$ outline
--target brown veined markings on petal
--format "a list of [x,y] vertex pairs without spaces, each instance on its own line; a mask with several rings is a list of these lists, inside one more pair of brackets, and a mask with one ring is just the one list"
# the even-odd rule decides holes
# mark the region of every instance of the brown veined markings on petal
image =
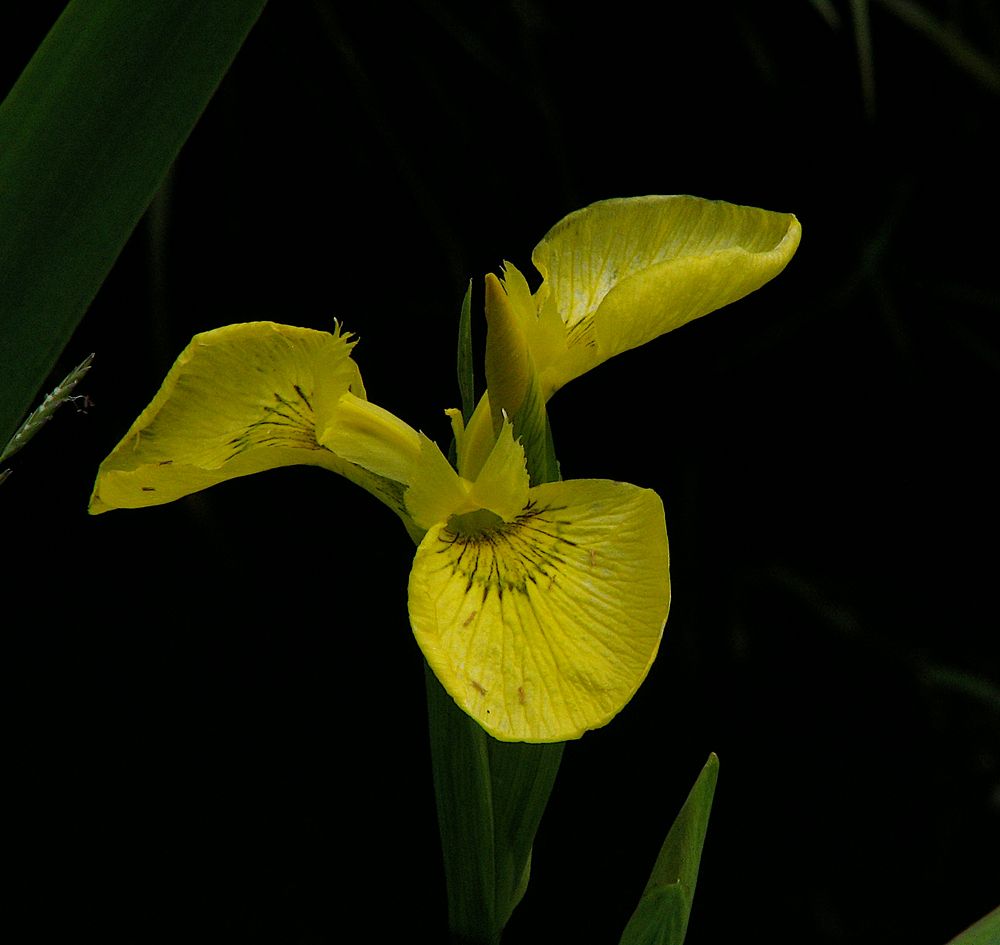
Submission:
[[596,344],[593,327],[593,316],[588,314],[567,327],[566,344],[568,348],[576,346],[594,347]]
[[511,723],[510,714],[523,716],[526,711],[543,711],[552,701],[551,685],[561,690],[560,680],[552,678],[558,662],[557,654],[547,653],[544,639],[526,650],[521,630],[527,629],[534,639],[541,622],[532,599],[551,590],[567,560],[567,555],[576,553],[576,543],[561,534],[566,523],[553,516],[560,508],[536,508],[533,501],[516,520],[475,535],[463,535],[446,527],[438,534],[440,567],[460,579],[459,589],[447,608],[457,616],[453,626],[458,635],[452,651],[457,665],[465,667],[465,683],[500,729]]
[[531,490],[535,513],[477,536],[457,534],[442,524],[434,527],[418,550],[411,575],[410,615],[416,637],[434,672],[458,704],[497,738],[533,741],[565,740],[606,723],[626,704],[646,674],[658,647],[669,604],[669,561],[661,504],[655,494],[626,484],[597,481],[574,481],[543,485]]
[[541,515],[558,509],[537,509],[532,503],[512,523],[501,523],[491,530],[473,535],[463,535],[448,528],[442,530],[439,553],[447,555],[452,573],[466,578],[466,595],[479,588],[483,604],[494,590],[501,599],[505,591],[525,593],[529,582],[548,587],[557,579],[558,567],[565,562],[565,550],[576,544],[561,536],[561,524],[558,519],[541,519]]
[[232,449],[227,461],[248,449],[259,446],[277,446],[312,449],[323,449],[316,441],[314,412],[311,403],[300,384],[294,384],[291,391],[284,394],[273,391],[273,404],[261,404],[261,418],[248,424],[245,429],[228,442]]

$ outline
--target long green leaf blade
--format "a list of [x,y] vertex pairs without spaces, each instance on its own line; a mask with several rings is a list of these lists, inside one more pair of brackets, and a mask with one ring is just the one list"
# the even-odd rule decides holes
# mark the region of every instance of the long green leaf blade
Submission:
[[444,862],[450,930],[453,941],[481,945],[494,945],[499,939],[496,911],[495,839],[488,736],[472,719],[460,710],[425,664],[425,670],[433,776]]
[[527,889],[530,873],[532,846],[556,779],[564,749],[564,743],[536,744],[500,742],[487,737],[492,790],[495,840],[496,920],[499,929],[503,929]]
[[528,886],[533,842],[556,778],[564,747],[563,743],[547,744],[502,743],[489,737],[479,725],[459,709],[425,664],[433,774],[446,878],[451,941],[465,945],[497,945],[503,929]]
[[620,945],[682,945],[685,937],[696,885],[701,856],[718,775],[718,758],[713,752],[702,770],[665,840],[639,903],[620,940]]
[[7,442],[27,410],[260,13],[267,0],[71,0],[0,108],[0,442]]

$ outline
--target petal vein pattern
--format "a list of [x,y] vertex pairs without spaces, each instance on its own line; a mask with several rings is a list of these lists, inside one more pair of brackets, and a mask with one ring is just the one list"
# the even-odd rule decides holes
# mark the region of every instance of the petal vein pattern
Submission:
[[640,345],[749,294],[780,273],[798,248],[802,229],[794,216],[688,196],[651,196],[600,201],[567,216],[549,231],[531,254],[543,281],[534,298],[539,325],[559,320],[565,328],[561,346],[547,342],[533,352],[546,398],[571,380],[617,354]]
[[497,739],[543,742],[568,740],[606,723],[627,703],[645,677],[657,651],[670,604],[669,561],[662,505],[656,493],[627,484],[598,480],[576,480],[533,487],[521,516],[482,532],[464,534],[445,523],[430,529],[418,548],[409,583],[410,616],[415,636],[434,672],[457,703]]
[[[329,433],[345,415],[341,400],[367,404],[360,372],[350,355],[354,342],[347,336],[265,322],[231,325],[196,336],[178,358],[152,402],[100,467],[89,509],[94,515],[114,508],[135,508],[163,504],[236,477],[291,464],[317,465],[332,470],[357,483],[394,509],[415,536],[403,503],[404,483],[387,478],[382,467],[401,471],[418,448],[414,430],[411,442],[397,430],[404,424],[393,417],[395,463],[379,456],[374,472],[359,462],[361,450],[348,461],[319,442],[318,429]],[[381,415],[372,404],[370,413],[377,420]]]

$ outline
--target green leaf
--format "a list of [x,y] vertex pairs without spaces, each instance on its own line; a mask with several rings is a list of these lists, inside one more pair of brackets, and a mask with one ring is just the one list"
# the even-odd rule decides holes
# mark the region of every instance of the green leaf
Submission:
[[458,941],[490,943],[497,941],[494,850],[494,830],[487,735],[475,722],[458,708],[425,663],[429,724],[434,784],[443,852],[448,902],[449,927]]
[[498,928],[503,929],[526,890],[529,878],[532,845],[554,783],[562,757],[564,743],[536,744],[501,742],[487,736],[493,802],[496,873],[496,901]]
[[171,0],[71,0],[0,108],[0,442],[6,443],[27,410],[263,8],[267,0]]
[[461,305],[457,359],[457,367],[463,422],[468,424],[476,405],[474,386],[474,360],[471,330],[471,309],[472,281],[470,280]]
[[1000,906],[951,940],[947,945],[998,945],[1000,941]]
[[467,945],[494,945],[527,887],[533,841],[561,761],[563,744],[501,743],[489,737],[479,725],[458,707],[425,665],[434,781],[444,860],[448,902],[449,926],[453,941]]
[[718,759],[713,752],[702,770],[665,840],[639,903],[620,940],[620,945],[682,945],[685,937],[695,890],[700,861],[718,774]]
[[527,467],[532,486],[561,481],[561,473],[555,450],[551,426],[537,375],[531,377],[522,407],[515,412],[511,418],[515,437],[519,438],[524,448]]

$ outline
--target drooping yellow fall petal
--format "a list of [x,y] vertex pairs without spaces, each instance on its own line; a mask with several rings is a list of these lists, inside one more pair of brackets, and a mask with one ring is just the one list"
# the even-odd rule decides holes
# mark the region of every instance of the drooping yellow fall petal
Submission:
[[566,329],[565,348],[533,354],[546,397],[577,376],[617,354],[637,346],[751,293],[782,271],[797,248],[802,231],[794,216],[687,196],[652,196],[601,201],[569,215],[549,231],[535,249],[531,258],[544,279],[535,299],[541,322],[557,311]]
[[317,443],[316,425],[328,426],[327,417],[343,394],[365,394],[356,363],[349,356],[354,343],[347,336],[265,322],[232,325],[197,335],[175,362],[154,399],[100,467],[90,505],[92,515],[118,508],[137,508],[165,503],[236,477],[291,464],[317,465],[338,472],[372,492],[406,519],[402,498],[404,486],[353,464]]
[[414,634],[433,671],[457,704],[498,740],[552,742],[575,738],[609,721],[627,703],[642,682],[656,654],[669,607],[668,548],[662,505],[655,493],[632,485],[599,480],[580,480],[546,484],[531,489],[521,514],[512,522],[464,532],[453,524],[440,523],[429,530],[419,545],[409,581],[409,611]]

